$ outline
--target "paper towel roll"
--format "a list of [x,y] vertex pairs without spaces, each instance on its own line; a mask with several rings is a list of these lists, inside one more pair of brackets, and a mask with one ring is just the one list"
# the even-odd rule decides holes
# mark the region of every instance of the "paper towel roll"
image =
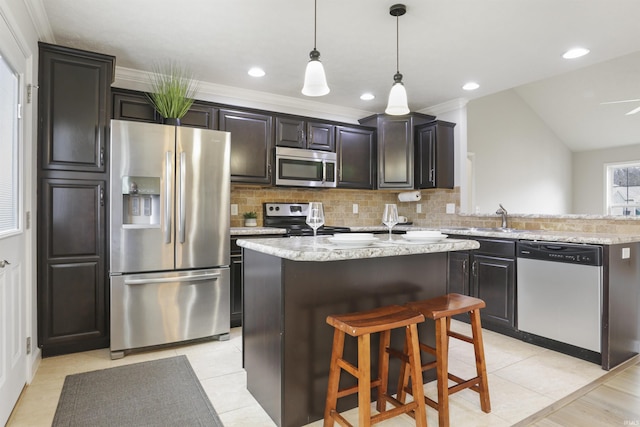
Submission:
[[413,191],[409,192],[403,192],[398,194],[398,200],[402,202],[411,202],[420,201],[421,199],[421,193],[418,191]]

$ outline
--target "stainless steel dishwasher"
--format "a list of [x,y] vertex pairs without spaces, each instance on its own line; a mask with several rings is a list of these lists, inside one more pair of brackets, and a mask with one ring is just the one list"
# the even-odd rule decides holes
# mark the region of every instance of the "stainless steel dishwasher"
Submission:
[[517,321],[519,330],[596,352],[601,353],[602,289],[602,250],[601,246],[552,242],[530,242],[520,241],[517,245]]

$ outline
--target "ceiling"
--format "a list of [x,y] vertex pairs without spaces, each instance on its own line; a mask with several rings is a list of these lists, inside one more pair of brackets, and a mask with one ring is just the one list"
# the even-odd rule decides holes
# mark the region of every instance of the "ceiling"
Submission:
[[[520,95],[573,151],[640,142],[640,114],[625,117],[624,113],[640,103],[600,105],[603,101],[640,98],[640,8],[640,0],[405,0],[407,14],[399,18],[400,66],[412,111],[427,111],[453,100],[472,99],[516,87]],[[309,98],[300,94],[306,62],[313,47],[314,0],[111,0],[89,1],[65,0],[24,0],[32,10],[44,7],[40,22],[41,40],[116,56],[118,67],[146,71],[171,59],[192,69],[196,78],[232,90],[272,96],[274,100],[291,100],[317,110],[348,108],[355,115],[383,112],[396,68],[396,19],[388,13],[393,1],[369,0],[317,0],[317,44],[332,92],[324,97]],[[561,58],[563,51],[576,46],[589,47],[590,55],[569,61]],[[268,74],[258,79],[246,75],[251,66],[261,66]],[[460,87],[469,80],[481,84],[479,89],[470,93]],[[372,92],[377,98],[368,102],[358,99],[363,92]],[[609,118],[613,124],[604,136]]]

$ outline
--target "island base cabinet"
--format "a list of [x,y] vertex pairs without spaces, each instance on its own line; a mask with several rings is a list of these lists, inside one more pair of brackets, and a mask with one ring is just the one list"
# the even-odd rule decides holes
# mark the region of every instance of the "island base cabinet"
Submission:
[[[302,262],[292,261],[250,250],[243,249],[244,292],[243,359],[248,389],[278,426],[289,427],[304,425],[323,418],[334,329],[325,323],[327,315],[361,311],[383,306],[430,298],[446,293],[447,267],[447,253],[441,253],[323,262]],[[434,326],[432,320],[419,325],[422,340],[434,346]],[[357,359],[357,340],[347,336],[344,356],[356,365]],[[357,406],[357,396],[353,395],[339,400],[337,409],[341,412]],[[402,330],[396,330],[391,333],[394,348],[402,349],[404,335]],[[378,336],[372,336],[372,369],[377,369],[377,354]],[[344,374],[341,379],[341,387],[355,385],[355,380]],[[398,364],[391,364],[391,378],[397,378]],[[395,380],[391,380],[390,388],[395,387]]]

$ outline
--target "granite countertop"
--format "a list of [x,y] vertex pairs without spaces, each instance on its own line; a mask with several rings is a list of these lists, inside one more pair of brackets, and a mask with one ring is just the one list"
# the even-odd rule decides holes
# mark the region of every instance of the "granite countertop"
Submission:
[[631,235],[579,232],[540,230],[523,230],[501,231],[479,229],[475,228],[455,227],[450,228],[442,227],[440,231],[447,234],[464,235],[479,237],[504,238],[522,240],[533,240],[573,243],[590,244],[608,245],[640,242],[640,235]]
[[[392,229],[397,231],[420,230],[438,230],[444,233],[457,235],[524,240],[535,240],[574,243],[608,245],[640,242],[640,235],[624,234],[589,233],[585,232],[569,231],[531,230],[520,230],[502,231],[469,227],[443,227],[439,228],[407,225],[397,225]],[[230,234],[239,236],[246,235],[282,235],[286,233],[285,229],[269,227],[232,227]],[[387,227],[383,225],[376,226],[350,226],[351,232],[373,232],[388,231]]]
[[230,227],[230,236],[247,235],[282,235],[286,234],[286,229],[282,228],[268,227]]
[[424,244],[417,244],[413,242],[408,242],[398,235],[394,235],[391,242],[382,237],[370,246],[358,248],[343,248],[331,243],[326,236],[318,236],[315,241],[313,237],[293,237],[284,239],[280,238],[238,239],[237,244],[242,247],[263,253],[295,261],[314,261],[318,262],[407,255],[477,249],[479,246],[478,242],[471,240],[452,239],[448,238],[436,243]]

